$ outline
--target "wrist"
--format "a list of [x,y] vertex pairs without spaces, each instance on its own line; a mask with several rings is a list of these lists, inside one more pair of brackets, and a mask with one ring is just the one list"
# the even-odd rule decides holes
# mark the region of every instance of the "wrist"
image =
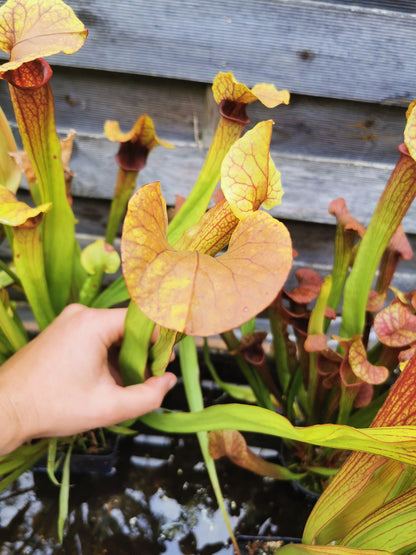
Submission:
[[19,387],[11,388],[7,373],[0,373],[0,420],[2,423],[2,431],[0,435],[0,455],[10,453],[30,438],[28,431],[25,434],[24,417],[28,410],[27,403],[19,395]]
[[20,422],[12,402],[4,392],[0,390],[0,419],[2,423],[2,431],[0,439],[0,455],[4,455],[10,453],[22,444],[25,440],[21,431]]

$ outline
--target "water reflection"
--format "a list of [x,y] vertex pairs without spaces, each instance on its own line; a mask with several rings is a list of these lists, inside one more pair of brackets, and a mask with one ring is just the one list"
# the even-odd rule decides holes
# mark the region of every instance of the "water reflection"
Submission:
[[[44,474],[27,473],[0,495],[0,554],[73,554],[96,555],[105,553],[111,555],[138,554],[142,555],[165,554],[172,555],[187,554],[191,555],[232,554],[225,525],[216,504],[201,458],[197,441],[192,435],[185,438],[161,437],[144,430],[134,439],[125,438],[121,441],[117,471],[111,476],[88,475],[72,476],[70,507],[66,536],[62,546],[57,542],[56,521],[58,510],[58,490]],[[290,486],[254,476],[221,460],[218,465],[221,482],[232,524],[238,533],[249,534],[263,533],[299,536],[310,507]]]

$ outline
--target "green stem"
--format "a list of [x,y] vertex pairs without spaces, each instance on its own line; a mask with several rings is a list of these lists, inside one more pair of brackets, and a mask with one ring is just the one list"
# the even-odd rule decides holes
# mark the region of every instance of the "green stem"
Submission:
[[243,385],[239,385],[231,383],[227,383],[221,380],[211,360],[209,346],[207,341],[205,338],[203,348],[203,356],[204,362],[208,369],[212,377],[219,387],[229,395],[235,399],[248,403],[256,403],[256,399],[252,390],[249,386]]
[[[270,410],[274,411],[275,409],[271,400],[270,393],[267,388],[258,372],[246,361],[242,355],[236,354],[234,357],[240,369],[251,387],[259,405]],[[230,351],[236,351],[241,344],[232,331],[231,331],[220,334]]]
[[79,302],[84,305],[91,306],[98,293],[101,286],[104,274],[104,270],[101,270],[92,275],[87,276],[82,286],[79,296]]
[[125,385],[130,385],[143,382],[145,379],[145,373],[148,356],[148,349],[155,324],[144,315],[136,306],[132,301],[128,308],[125,325],[125,334],[120,354],[119,360],[121,372]]
[[69,302],[77,302],[80,296],[80,292],[84,283],[88,276],[86,271],[81,262],[81,248],[77,240],[75,240],[74,251],[74,257],[73,274]]
[[130,297],[126,287],[124,277],[120,276],[106,288],[104,290],[98,297],[94,299],[91,306],[95,308],[108,308],[117,304],[119,304],[129,300]]
[[56,314],[52,306],[45,274],[42,244],[39,229],[37,228],[28,229],[22,228],[13,228],[13,235],[14,239],[13,244],[14,260],[17,272],[19,276],[26,296],[30,304],[39,327],[42,330],[48,326],[55,318]]
[[273,339],[273,348],[276,372],[283,395],[287,393],[291,378],[291,374],[288,361],[287,350],[285,335],[283,324],[277,309],[271,306],[268,313],[269,315],[270,327]]
[[416,193],[416,163],[411,157],[403,154],[399,160],[381,196],[367,230],[361,242],[350,274],[345,285],[340,336],[350,338],[357,334],[362,334],[364,329],[366,306],[374,276],[383,253],[395,231],[412,203]]
[[199,380],[200,372],[195,342],[193,337],[189,336],[185,336],[179,344],[179,354],[183,380],[187,401],[191,412],[202,410],[204,406],[202,393]]
[[[332,285],[327,304],[331,308],[335,311],[338,309],[351,263],[356,233],[349,230],[345,230],[343,224],[337,224],[336,229],[334,251],[334,260],[332,274]],[[324,330],[326,333],[332,321],[328,318],[325,319]]]
[[[308,326],[308,337],[322,335],[324,331],[325,311],[332,284],[332,280],[331,276],[327,276],[322,286],[314,307],[311,313]],[[316,363],[317,359],[317,352],[311,352],[309,358],[309,371],[307,392],[308,412],[313,421],[315,420],[314,416],[315,412],[315,399],[317,391],[318,379],[318,372]]]
[[136,171],[127,171],[119,168],[117,180],[114,195],[111,204],[109,218],[107,224],[105,239],[106,243],[113,244],[115,238],[121,222],[125,214],[128,201],[135,189],[138,172]]
[[[183,381],[188,404],[191,412],[199,411],[204,409],[203,398],[199,379],[200,373],[196,347],[194,338],[190,336],[185,336],[179,344],[179,352]],[[208,434],[205,430],[196,433],[204,460],[217,501],[223,516],[224,520],[237,553],[239,553],[239,551],[234,534],[225,505],[214,461],[209,452],[209,443]]]
[[9,275],[9,276],[13,281],[14,283],[20,287],[22,286],[19,278],[9,267],[7,264],[0,260],[0,269]]
[[206,210],[213,193],[219,181],[221,172],[221,165],[224,158],[232,144],[239,138],[244,128],[245,124],[235,122],[221,117],[203,167],[195,184],[186,200],[178,212],[169,225],[168,230],[168,239],[170,244],[174,244],[181,236],[184,231],[198,222]]
[[25,444],[13,452],[1,458],[1,465],[7,464],[6,461],[10,460],[11,463],[14,458],[14,470],[12,471],[4,472],[2,468],[0,471],[0,492],[3,491],[11,484],[22,474],[26,471],[31,469],[36,462],[43,456],[46,454],[48,447],[48,439],[37,442],[33,445]]
[[2,331],[6,337],[15,352],[24,346],[28,341],[27,335],[25,333],[22,329],[10,315],[2,301],[0,299],[0,326]]
[[339,402],[339,408],[337,420],[337,424],[346,424],[348,423],[353,406],[355,396],[351,394],[347,387],[342,383],[341,390],[341,394]]
[[68,515],[69,503],[70,479],[70,463],[72,451],[74,440],[76,436],[73,436],[68,447],[63,466],[62,475],[62,479],[60,487],[59,500],[58,527],[58,534],[59,540],[62,544],[63,539],[64,529],[65,523]]
[[182,335],[175,331],[164,328],[159,328],[159,334],[157,339],[150,351],[149,356],[151,362],[150,364],[151,374],[155,376],[161,376],[165,371],[170,361],[172,351],[178,339],[178,334],[180,339]]

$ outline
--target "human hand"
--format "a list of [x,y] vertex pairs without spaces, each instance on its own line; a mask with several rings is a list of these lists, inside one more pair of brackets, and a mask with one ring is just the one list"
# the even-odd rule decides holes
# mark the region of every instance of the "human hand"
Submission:
[[68,436],[95,428],[113,425],[136,417],[159,408],[165,394],[176,384],[176,377],[168,372],[161,377],[151,377],[142,384],[123,387],[121,377],[109,358],[109,348],[123,340],[126,309],[91,309],[81,305],[69,305],[47,329],[14,355],[0,367],[0,417],[4,431],[0,440],[0,454],[10,452],[26,440],[42,437]]

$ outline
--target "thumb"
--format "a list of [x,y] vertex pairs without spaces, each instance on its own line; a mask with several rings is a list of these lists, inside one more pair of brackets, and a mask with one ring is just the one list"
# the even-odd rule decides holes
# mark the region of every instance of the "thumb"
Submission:
[[168,391],[174,387],[177,381],[176,376],[170,372],[166,372],[163,376],[157,377],[155,376],[148,379],[143,383],[119,388],[119,394],[113,402],[117,402],[117,407],[114,407],[114,416],[117,415],[119,422],[139,417],[160,407],[164,397]]

